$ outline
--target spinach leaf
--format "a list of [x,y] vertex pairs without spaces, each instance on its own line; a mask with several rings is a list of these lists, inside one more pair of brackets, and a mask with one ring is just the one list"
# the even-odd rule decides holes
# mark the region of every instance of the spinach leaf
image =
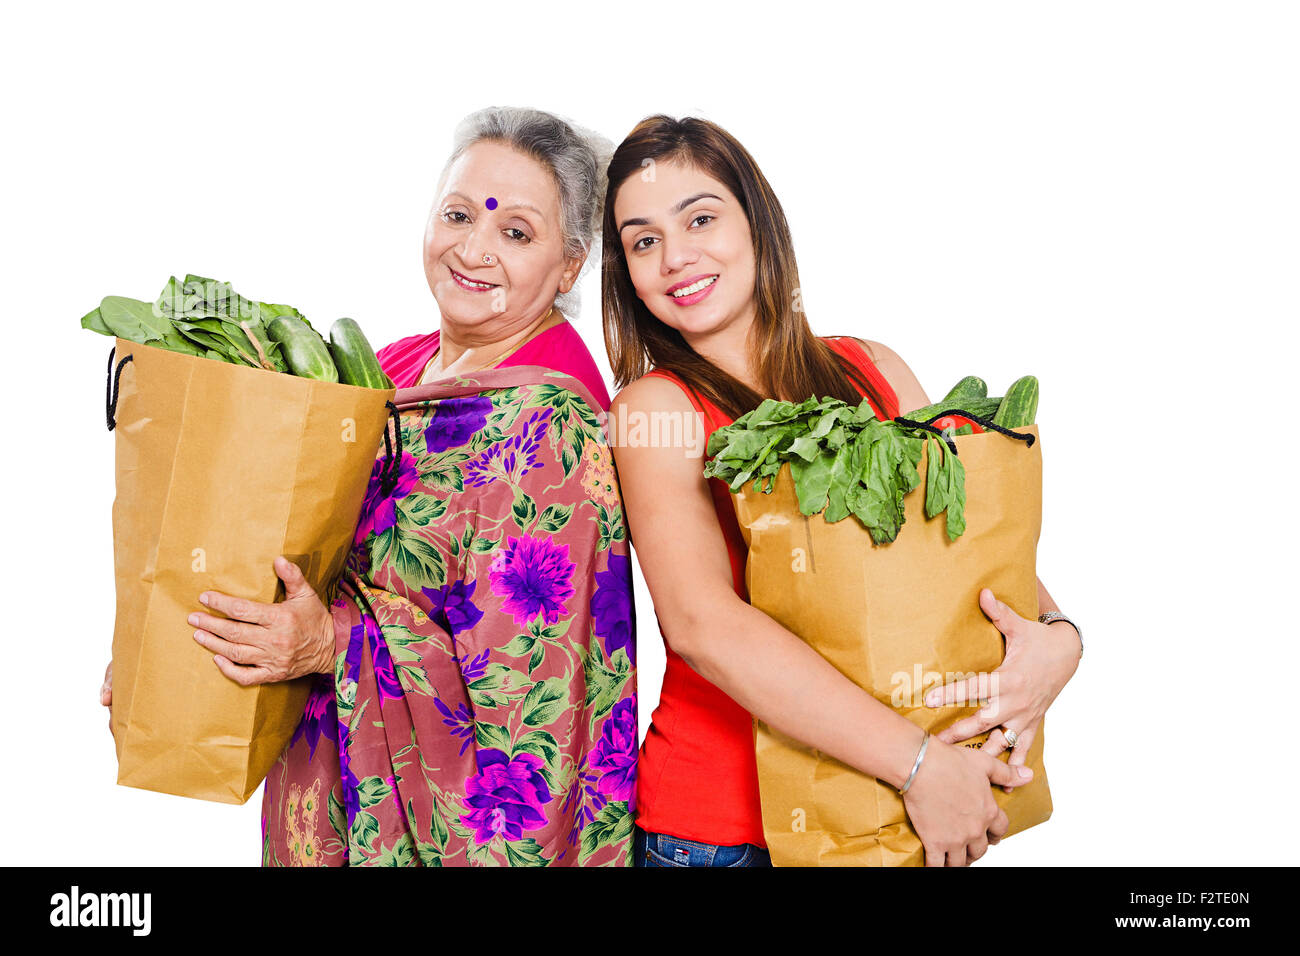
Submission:
[[754,490],[769,493],[782,463],[789,462],[801,514],[820,514],[832,524],[852,514],[866,527],[877,545],[895,540],[904,522],[904,497],[921,483],[919,465],[925,443],[929,443],[924,510],[928,519],[946,512],[946,531],[951,541],[964,532],[964,466],[931,432],[877,419],[866,399],[855,408],[831,397],[809,398],[797,404],[768,399],[728,426],[715,430],[708,443],[705,476],[720,478],[735,492],[752,480]]
[[239,295],[229,283],[190,274],[183,281],[171,276],[158,299],[152,303],[116,296],[106,297],[99,307],[82,318],[81,327],[104,334],[196,356],[288,373],[290,369],[281,355],[281,348],[267,333],[266,324],[280,315],[292,315],[306,321],[298,310],[289,305],[261,303]]

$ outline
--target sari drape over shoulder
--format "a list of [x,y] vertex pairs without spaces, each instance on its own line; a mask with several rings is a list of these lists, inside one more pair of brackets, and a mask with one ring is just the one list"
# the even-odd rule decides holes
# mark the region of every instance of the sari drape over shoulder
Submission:
[[401,389],[396,394],[402,430],[401,473],[390,496],[379,489],[386,454],[381,447],[333,614],[337,652],[334,675],[320,675],[296,734],[266,779],[262,816],[264,865],[630,865],[638,734],[631,565],[621,498],[601,424],[604,411],[587,386],[567,373],[524,366],[498,368]]

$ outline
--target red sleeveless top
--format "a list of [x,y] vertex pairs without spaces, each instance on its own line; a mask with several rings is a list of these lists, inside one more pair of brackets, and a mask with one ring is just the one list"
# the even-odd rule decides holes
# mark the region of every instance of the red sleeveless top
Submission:
[[[636,824],[646,831],[718,845],[753,844],[766,847],[762,826],[751,714],[693,669],[665,643],[666,667],[660,699],[639,755]],[[859,343],[848,336],[822,340],[861,371],[873,388],[866,396],[878,419],[892,419],[900,413],[896,394]],[[719,478],[708,479],[717,517],[728,549],[735,592],[748,603],[745,573],[747,550],[738,525],[728,485]],[[718,428],[733,423],[716,405],[695,393],[670,371],[656,369],[647,373],[677,382],[704,420],[707,438]]]

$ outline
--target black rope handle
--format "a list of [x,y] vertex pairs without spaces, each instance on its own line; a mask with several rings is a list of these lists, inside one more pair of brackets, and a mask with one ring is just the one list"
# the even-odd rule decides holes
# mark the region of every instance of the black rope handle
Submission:
[[124,366],[133,360],[133,353],[127,355],[118,363],[115,375],[113,368],[116,347],[114,345],[110,350],[107,373],[106,416],[108,430],[112,431],[115,427],[115,417],[117,402],[120,395],[120,379]]
[[936,435],[938,438],[944,442],[953,455],[958,455],[954,441],[944,434],[943,431],[930,424],[917,421],[900,416],[896,416],[893,421],[905,427],[925,430]]
[[392,440],[390,440],[386,421],[384,434],[385,450],[387,458],[381,479],[380,488],[382,493],[386,496],[390,495],[395,488],[400,474],[400,468],[403,451],[403,445],[399,412],[394,402],[387,400],[386,405],[390,412],[396,443],[396,454],[394,454]]
[[[952,415],[959,415],[979,425],[986,430],[994,431],[1015,439],[1025,442],[1027,448],[1032,446],[1036,440],[1034,435],[1015,432],[995,423],[990,419],[959,408],[955,408],[943,411],[929,418],[924,423],[899,417],[893,420],[907,427],[919,427],[931,431],[939,432],[930,424],[940,418]],[[955,447],[950,442],[950,448],[956,453]]]

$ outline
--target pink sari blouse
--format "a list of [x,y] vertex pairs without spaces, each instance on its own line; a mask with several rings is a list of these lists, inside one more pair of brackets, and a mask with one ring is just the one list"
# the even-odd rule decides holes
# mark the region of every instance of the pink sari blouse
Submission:
[[[565,320],[531,339],[494,367],[538,366],[571,375],[586,385],[600,405],[600,411],[608,411],[610,399],[602,377],[584,341],[569,321]],[[435,330],[402,338],[378,350],[377,356],[382,367],[399,389],[416,385],[426,365],[439,346],[440,332]]]

